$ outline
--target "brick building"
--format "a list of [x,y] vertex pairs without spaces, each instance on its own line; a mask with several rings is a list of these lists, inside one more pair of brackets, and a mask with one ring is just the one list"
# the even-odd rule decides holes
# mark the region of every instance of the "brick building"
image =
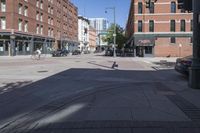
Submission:
[[91,26],[89,28],[89,51],[94,52],[96,50],[97,44],[97,38],[98,38],[96,29]]
[[78,23],[77,8],[68,0],[1,0],[0,9],[0,55],[23,55],[32,54],[37,48],[41,49],[43,53],[47,53],[53,48],[57,49],[58,48],[74,46],[78,43]]
[[132,48],[134,52],[135,56],[141,56],[139,57],[150,56],[164,57],[169,56],[186,56],[192,54],[192,23],[193,19],[192,17],[192,13],[185,12],[184,10],[179,10],[177,5],[177,0],[152,0],[148,9],[147,7],[146,0],[132,0],[131,3],[129,15],[126,28],[126,35],[129,39],[128,43],[128,47]]

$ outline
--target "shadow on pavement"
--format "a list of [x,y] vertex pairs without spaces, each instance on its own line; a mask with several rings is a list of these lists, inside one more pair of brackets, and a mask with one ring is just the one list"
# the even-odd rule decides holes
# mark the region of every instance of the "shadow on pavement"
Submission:
[[[126,106],[132,106],[134,113],[134,108],[138,109],[137,106],[140,106],[143,110],[143,112],[149,112],[144,115],[148,117],[154,114],[160,115],[152,110],[148,111],[150,105],[149,102],[149,98],[157,99],[159,101],[163,101],[170,105],[161,104],[160,106],[164,108],[161,114],[159,114],[164,118],[155,117],[154,121],[158,124],[160,120],[167,119],[164,121],[176,121],[177,118],[179,121],[187,121],[188,118],[176,107],[175,111],[180,112],[181,116],[168,115],[171,113],[173,114],[174,109],[168,114],[162,113],[172,106],[175,108],[175,104],[171,104],[170,100],[165,100],[168,95],[176,96],[176,92],[171,90],[168,85],[173,84],[177,87],[176,83],[184,83],[188,81],[181,77],[173,70],[145,71],[117,70],[89,69],[73,68],[62,72],[15,90],[14,87],[23,85],[23,83],[18,83],[8,84],[5,88],[10,88],[14,91],[0,95],[0,132],[7,132],[11,133],[16,131],[21,132],[28,132],[31,130],[35,131],[42,130],[46,131],[51,129],[56,131],[64,129],[68,130],[77,129],[100,129],[120,127],[124,128],[127,126],[121,123],[126,123],[131,128],[135,128],[132,122],[137,121],[132,115],[132,113],[126,110]],[[200,126],[189,122],[188,128],[191,126],[196,127]],[[119,112],[114,108],[118,108],[118,105],[124,107]],[[159,89],[160,83],[163,88]],[[156,128],[156,123],[152,126]],[[113,109],[108,107],[112,105]],[[135,100],[134,98],[139,99],[141,100]],[[114,126],[111,125],[115,122]],[[91,63],[95,65],[99,64]],[[112,99],[118,99],[116,101]],[[138,112],[142,112],[139,109]],[[97,114],[94,113],[96,110]],[[187,89],[187,87],[182,89]],[[108,122],[106,126],[106,121]],[[166,125],[163,126],[167,128]]]

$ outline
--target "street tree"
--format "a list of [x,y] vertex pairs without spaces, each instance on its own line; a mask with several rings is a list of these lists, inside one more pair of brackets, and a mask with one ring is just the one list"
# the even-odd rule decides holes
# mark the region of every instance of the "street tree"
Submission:
[[[116,25],[116,40],[117,48],[119,49],[123,48],[123,47],[127,40],[124,33],[124,29],[118,25]],[[113,37],[115,25],[114,24],[110,24],[112,25],[108,28],[106,36],[103,38],[103,42],[104,41],[108,43],[108,45],[112,45],[114,42],[114,35]]]

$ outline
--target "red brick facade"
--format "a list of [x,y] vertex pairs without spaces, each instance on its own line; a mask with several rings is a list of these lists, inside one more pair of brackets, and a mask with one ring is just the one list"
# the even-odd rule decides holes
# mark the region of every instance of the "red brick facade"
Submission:
[[53,47],[56,48],[61,48],[63,44],[63,42],[67,41],[70,42],[77,42],[78,40],[78,9],[68,0],[5,0],[6,4],[6,10],[4,11],[0,10],[0,16],[1,18],[5,18],[6,22],[6,29],[0,29],[0,32],[3,36],[5,32],[8,32],[12,34],[14,33],[17,38],[18,34],[22,34],[25,36],[37,36],[33,38],[42,38],[42,39],[47,41],[49,40],[55,44]]
[[[139,47],[146,47],[151,46],[153,48],[152,51],[152,55],[155,56],[184,56],[191,55],[192,53],[192,37],[192,13],[188,13],[184,11],[179,10],[177,7],[177,0],[157,0],[154,4],[153,2],[150,10],[150,8],[146,8],[146,4],[145,1],[147,0],[132,0],[130,9],[129,18],[127,24],[126,36],[130,38],[129,43],[135,46]],[[145,38],[150,38],[154,38],[154,40],[152,45],[146,44],[136,44],[138,43],[134,40],[138,40],[135,38],[140,38],[141,40],[145,40]],[[176,23],[172,26],[172,20]],[[145,50],[146,48],[142,50],[144,52],[143,55],[145,55]],[[151,22],[151,27],[150,24],[150,20]]]

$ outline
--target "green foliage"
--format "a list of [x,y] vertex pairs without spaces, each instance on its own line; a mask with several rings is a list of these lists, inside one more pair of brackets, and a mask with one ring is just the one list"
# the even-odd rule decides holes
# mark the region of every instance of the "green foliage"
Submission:
[[[121,49],[121,47],[122,49],[124,45],[127,40],[124,34],[124,29],[118,25],[116,25],[116,40],[117,48]],[[108,29],[107,33],[108,31],[108,33],[103,39],[103,41],[108,42],[108,44],[112,44],[114,43],[114,39],[113,35],[114,33],[114,29],[115,27],[113,23]]]

